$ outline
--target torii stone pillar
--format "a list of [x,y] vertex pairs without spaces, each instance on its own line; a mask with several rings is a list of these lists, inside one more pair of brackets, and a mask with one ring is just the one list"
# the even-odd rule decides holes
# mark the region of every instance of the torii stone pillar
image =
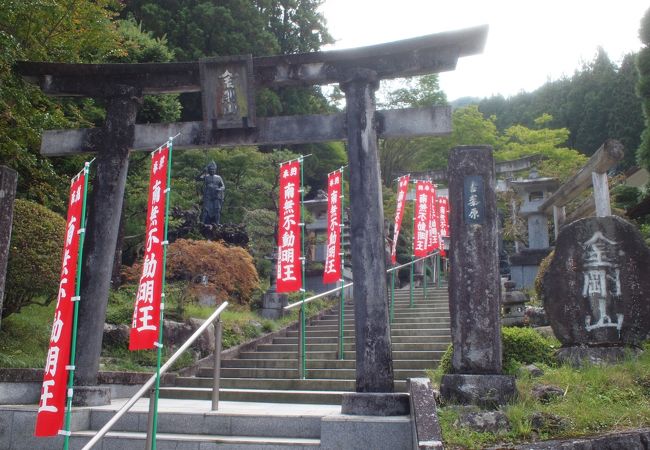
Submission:
[[350,217],[351,230],[350,237],[352,268],[354,279],[356,346],[356,391],[360,393],[375,392],[393,393],[393,375],[390,331],[385,272],[384,219],[376,126],[374,93],[378,86],[376,72],[358,69],[341,86],[346,96],[346,118],[348,138],[348,152],[350,172],[350,205],[352,213]]
[[107,304],[105,300],[109,293],[114,254],[116,246],[129,161],[129,150],[133,147],[136,115],[141,101],[141,94],[132,87],[119,86],[115,96],[109,96],[105,123],[96,138],[97,160],[92,194],[90,198],[87,227],[94,231],[88,234],[84,244],[83,273],[80,296],[84,300],[79,303],[79,317],[97,317],[101,319],[79,326],[77,343],[78,353],[75,375],[75,384],[79,385],[76,389],[75,396],[79,402],[80,386],[91,386],[96,384],[102,343],[104,320]]

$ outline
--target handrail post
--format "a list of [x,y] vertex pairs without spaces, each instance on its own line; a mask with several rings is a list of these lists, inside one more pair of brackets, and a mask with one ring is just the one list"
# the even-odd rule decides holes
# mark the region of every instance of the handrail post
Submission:
[[339,303],[338,326],[338,359],[343,361],[344,357],[344,297],[343,280],[341,283],[341,294],[339,297]]
[[395,290],[395,274],[396,270],[391,271],[391,293],[390,314],[390,323],[393,323],[394,319],[394,312]]
[[214,326],[215,340],[214,356],[213,377],[212,402],[211,411],[218,411],[220,381],[221,361],[222,339],[222,323],[219,317],[215,322]]
[[414,293],[414,261],[415,257],[416,256],[412,255],[412,259],[410,267],[410,307],[413,307],[414,303],[414,297],[413,299]]
[[145,447],[146,450],[150,450],[153,445],[153,434],[154,424],[156,417],[155,411],[156,399],[156,390],[151,388],[149,399],[148,419],[147,426],[146,444]]
[[442,269],[441,255],[438,253],[436,257],[437,263],[438,272],[437,287],[439,288],[441,287]]
[[297,358],[298,360],[298,378],[303,379],[305,378],[305,368],[304,366],[305,360],[303,357],[305,350],[304,346],[305,340],[305,329],[304,308],[304,304],[300,306],[299,321],[299,329],[298,352]]

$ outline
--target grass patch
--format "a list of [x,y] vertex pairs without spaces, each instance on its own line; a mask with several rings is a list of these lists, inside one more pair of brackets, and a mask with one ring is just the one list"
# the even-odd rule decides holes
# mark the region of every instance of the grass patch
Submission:
[[47,306],[32,305],[22,308],[20,313],[13,314],[2,320],[0,335],[0,367],[29,368],[44,366],[46,357],[54,314],[55,302]]
[[[458,409],[451,406],[440,408],[440,419],[445,443],[449,448],[478,449],[501,442],[518,443],[530,440],[561,439],[650,426],[650,344],[646,344],[644,353],[637,359],[631,358],[619,364],[602,367],[588,366],[578,369],[567,366],[552,367],[543,365],[544,375],[538,378],[532,378],[527,374],[518,375],[517,382],[519,397],[516,402],[501,408],[509,418],[512,428],[510,432],[497,435],[490,433],[479,433],[457,427]],[[532,387],[539,384],[555,385],[566,390],[566,395],[546,403],[540,402],[531,395]],[[545,413],[560,417],[565,427],[536,430],[531,427],[531,417],[536,413]]]
[[[31,305],[3,320],[0,332],[0,367],[29,368],[40,368],[44,366],[50,336],[55,304],[53,303],[47,306]],[[223,348],[226,349],[240,344],[269,332],[275,331],[298,320],[298,308],[293,309],[284,317],[277,320],[265,319],[247,307],[232,302],[221,316],[224,325],[223,332]],[[128,348],[111,346],[102,348],[102,370],[131,371],[151,371],[155,369],[157,355],[155,350],[147,350],[130,352]],[[165,318],[169,320],[182,321],[192,318],[206,319],[214,312],[215,307],[200,306],[187,297],[187,285],[181,283],[172,283],[167,285],[166,294],[166,311]],[[136,291],[136,285],[126,285],[110,293],[107,309],[106,322],[113,324],[131,324]],[[332,301],[319,300],[306,304],[306,316],[311,316],[326,308],[333,306]],[[190,349],[173,365],[173,371],[189,366],[195,361],[196,357]],[[166,347],[163,351],[163,361],[167,360],[172,354]],[[300,294],[290,296],[290,302],[299,301]]]

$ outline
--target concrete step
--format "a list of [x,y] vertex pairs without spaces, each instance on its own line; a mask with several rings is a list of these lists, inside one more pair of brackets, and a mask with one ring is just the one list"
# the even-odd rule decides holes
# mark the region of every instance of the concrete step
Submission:
[[[324,405],[341,405],[343,394],[347,392],[353,392],[354,389],[343,391],[299,390],[251,389],[225,389],[220,389],[220,400],[225,401],[259,402],[307,404]],[[161,398],[187,399],[198,400],[210,400],[212,393],[211,388],[161,388],[160,393]],[[399,380],[394,382],[394,390],[397,392],[406,392],[406,381]],[[312,382],[312,386],[318,386],[318,380],[306,380]]]
[[[444,322],[449,323],[450,319],[449,314],[441,314],[437,315],[425,315],[403,316],[396,316],[392,324],[393,328],[402,324],[423,323],[437,323]],[[338,327],[339,323],[338,319],[321,319],[312,324],[319,327],[324,326]],[[355,323],[353,318],[348,319],[346,316],[344,319],[344,327],[353,327]]]
[[[400,336],[450,336],[450,328],[448,324],[434,324],[430,325],[425,325],[421,328],[411,328],[391,329],[391,336],[395,337]],[[308,329],[306,333],[307,338],[314,337],[334,337],[338,336],[338,330],[318,330]],[[354,330],[344,329],[344,337],[354,337]],[[297,337],[300,333],[297,331],[287,331],[287,337]]]
[[[222,368],[278,368],[295,369],[297,366],[297,359],[233,359],[231,360],[221,360]],[[323,369],[328,368],[343,369],[354,369],[356,366],[356,361],[352,360],[307,360],[307,369]],[[421,360],[393,360],[393,369],[424,369],[433,368],[435,364],[431,361]],[[208,377],[212,374],[209,371]],[[211,371],[212,368],[205,369]]]
[[[426,337],[418,336],[394,336],[391,340],[393,344],[398,343],[417,343],[428,342],[439,343],[437,342],[446,343],[450,343],[451,341],[450,336],[443,335],[441,336],[430,336]],[[315,344],[318,343],[331,343],[338,344],[338,335],[334,336],[318,337],[309,337],[309,343]],[[293,344],[297,345],[298,341],[298,336],[293,337],[278,337],[273,339],[272,344]],[[355,336],[344,335],[344,343],[354,343],[356,340]]]
[[[409,316],[395,317],[395,319],[391,325],[391,328],[397,328],[410,327],[417,325],[440,323],[449,323],[451,319],[448,314],[444,315],[435,316]],[[308,330],[315,328],[326,329],[326,330],[339,328],[339,324],[338,320],[320,320],[306,327]],[[343,321],[343,327],[350,330],[353,330],[355,325],[353,320],[346,320]]]
[[[423,359],[436,362],[439,361],[445,351],[412,351],[393,351],[392,355],[394,359]],[[240,359],[295,359],[297,351],[290,352],[244,352],[240,353]],[[307,360],[335,360],[338,356],[336,352],[310,352],[306,352]],[[350,351],[344,351],[344,360],[354,360],[356,357],[356,352]]]
[[[440,342],[436,343],[427,341],[426,337],[422,337],[422,341],[418,343],[392,343],[392,351],[420,350],[423,351],[430,350],[445,351],[449,342]],[[261,352],[293,352],[297,351],[298,346],[296,342],[295,344],[264,344],[258,345],[257,350]],[[338,351],[339,346],[335,343],[313,343],[307,338],[306,349],[308,352],[312,351],[317,352]],[[344,342],[344,351],[355,351],[355,343]]]
[[[225,389],[255,389],[278,390],[310,390],[333,391],[353,391],[355,388],[354,376],[352,379],[310,379],[299,379],[297,369],[294,365],[293,369],[274,369],[281,373],[291,373],[291,378],[269,378],[261,379],[257,377],[225,378],[220,378],[220,388]],[[213,384],[213,378],[198,376],[196,377],[184,377],[178,378],[175,387],[192,388],[211,388]],[[311,371],[308,371],[308,376],[311,376]]]
[[[346,392],[351,391],[329,391],[311,390],[307,391],[287,390],[247,389],[220,389],[220,400],[229,401],[275,403],[290,403],[307,404],[330,405],[340,405],[342,401],[342,395]],[[207,400],[211,399],[212,392],[211,388],[165,388],[160,391],[160,398],[188,399],[197,400]]]
[[[287,379],[296,378],[298,375],[295,369],[252,368],[221,368],[221,379],[234,378],[248,378],[281,379]],[[309,378],[329,380],[336,379],[355,379],[356,374],[354,369],[311,369],[309,372]],[[394,369],[394,375],[395,379],[402,379],[425,376],[424,370]],[[198,375],[207,376],[210,372],[208,369],[206,374],[200,370]]]
[[[177,434],[157,433],[157,448],[164,449],[196,449],[253,450],[259,450],[320,449],[320,439],[286,438],[207,435]],[[145,446],[146,438],[146,432],[110,432],[102,439],[102,449],[140,450]],[[71,441],[73,448],[80,448],[91,439],[96,431],[79,431],[73,433]]]
[[[302,416],[288,415],[248,414],[244,416],[237,414],[227,414],[218,412],[191,412],[186,409],[181,412],[160,412],[158,420],[158,432],[170,434],[210,435],[233,436],[252,436],[294,438],[309,438],[316,439],[320,438],[320,415],[306,415]],[[148,412],[127,412],[114,426],[112,431],[125,432],[146,432]],[[94,409],[91,410],[89,429],[98,430],[106,424],[113,416],[115,411]]]

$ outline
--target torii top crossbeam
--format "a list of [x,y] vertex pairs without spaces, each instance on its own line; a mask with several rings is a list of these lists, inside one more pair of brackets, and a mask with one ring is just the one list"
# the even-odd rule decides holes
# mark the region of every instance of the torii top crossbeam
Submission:
[[[455,70],[458,58],[482,52],[488,32],[487,25],[461,30],[434,34],[388,43],[351,49],[253,58],[253,73],[256,87],[320,85],[339,82],[347,78],[349,70],[363,68],[376,72],[379,80]],[[102,97],[112,95],[110,87],[114,82],[140,89],[143,94],[193,92],[201,91],[199,62],[119,64],[73,64],[30,62],[19,62],[17,68],[23,76],[39,84],[44,93],[55,96],[75,96]]]

